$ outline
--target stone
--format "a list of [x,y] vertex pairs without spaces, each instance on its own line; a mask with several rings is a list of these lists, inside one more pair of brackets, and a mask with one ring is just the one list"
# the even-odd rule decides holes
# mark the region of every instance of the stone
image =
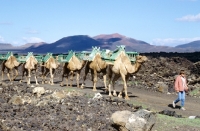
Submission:
[[166,83],[160,82],[159,83],[157,88],[157,92],[158,91],[162,93],[168,93],[168,85],[164,84]]
[[26,102],[27,103],[31,103],[32,102],[30,97],[28,96],[24,96],[23,99],[24,104]]
[[11,103],[15,105],[19,105],[23,104],[23,98],[22,100],[21,96],[18,96],[14,95],[9,101],[8,103]]
[[37,94],[37,97],[39,97],[44,94],[45,94],[45,90],[44,87],[35,87],[32,92],[32,93]]
[[52,98],[53,97],[57,99],[63,99],[63,98],[67,96],[63,93],[65,92],[59,91],[58,92],[56,91],[52,94]]
[[95,97],[94,95],[93,100],[102,98],[102,95],[99,93],[95,93]]
[[116,111],[116,112],[112,114],[111,119],[116,127],[118,127],[118,130],[121,131],[146,131],[151,130],[154,125],[156,121],[156,113],[143,109],[141,109],[136,112],[132,113],[132,112],[126,110],[124,111]]
[[44,101],[39,101],[37,105],[35,106],[43,106],[48,105],[48,100],[42,100]]
[[7,87],[9,85],[7,83],[3,82],[1,84],[2,87]]
[[164,111],[160,111],[159,114],[161,114],[171,116],[178,118],[182,118],[182,115],[175,114],[177,113],[174,111],[166,110],[162,110]]

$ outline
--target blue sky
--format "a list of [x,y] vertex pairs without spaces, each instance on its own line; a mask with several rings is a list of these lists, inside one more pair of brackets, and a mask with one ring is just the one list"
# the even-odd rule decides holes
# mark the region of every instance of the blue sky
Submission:
[[92,37],[101,34],[109,34],[118,33],[125,36],[144,41],[153,45],[159,45],[174,46],[187,43],[196,40],[200,40],[200,0],[0,0],[0,43],[10,43],[14,45],[22,45],[27,43],[42,42],[52,43],[66,36],[81,35],[88,35]]

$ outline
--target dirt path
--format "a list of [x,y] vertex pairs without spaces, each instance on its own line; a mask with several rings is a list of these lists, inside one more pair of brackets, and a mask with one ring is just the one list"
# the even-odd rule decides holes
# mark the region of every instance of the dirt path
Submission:
[[[175,111],[178,115],[182,115],[183,117],[196,116],[200,116],[200,98],[197,98],[186,96],[186,100],[185,105],[186,110],[184,111],[180,110],[180,101],[177,105],[175,109],[173,108],[172,107],[172,101],[177,98],[177,95],[175,94],[165,94],[157,92],[149,91],[144,89],[140,89],[132,87],[128,87],[128,94],[130,98],[129,102],[135,105],[139,105],[145,107],[143,108],[148,108],[153,111],[159,112],[165,110]],[[86,87],[83,89],[78,89],[75,84],[74,84],[72,88],[64,86],[65,87],[60,87],[59,85],[59,81],[55,82],[56,83],[54,86],[46,85],[40,85],[42,86],[55,89],[55,88],[60,89],[77,90],[82,91],[86,93],[92,93],[92,94],[100,92],[103,96],[108,97],[108,94],[105,94],[103,88],[103,81],[99,81],[97,85],[97,91],[95,92],[92,91],[92,84],[90,80],[86,80]],[[119,91],[121,90],[122,86],[123,85],[116,85],[116,90]],[[113,97],[113,99],[117,98],[118,97]]]
[[[180,101],[177,105],[175,109],[173,108],[172,107],[172,101],[176,99],[178,95],[174,94],[165,94],[157,92],[149,91],[150,90],[141,89],[134,87],[128,87],[128,94],[130,98],[129,102],[135,105],[142,106],[145,108],[148,108],[153,111],[159,112],[165,110],[175,111],[178,115],[182,115],[183,117],[196,116],[200,116],[200,98],[197,98],[186,96],[186,100],[185,105],[186,110],[184,111],[180,110]],[[92,91],[92,83],[90,79],[89,78],[85,81],[86,85],[87,86],[83,89],[79,89],[76,87],[76,83],[75,79],[73,82],[73,86],[72,88],[64,86],[65,87],[61,87],[60,85],[61,79],[62,78],[56,77],[54,81],[55,83],[56,84],[52,86],[48,84],[41,84],[38,86],[42,86],[47,88],[56,89],[60,89],[77,90],[82,91],[86,93],[90,93],[94,94],[100,92],[103,96],[108,97],[108,94],[104,93],[104,85],[102,80],[100,79],[98,80],[97,85],[97,91],[95,92]],[[119,92],[123,86],[124,85],[117,85],[116,83],[116,91],[118,91]],[[39,77],[39,83],[41,83],[41,79]],[[117,98],[119,97],[113,97],[113,99]],[[34,80],[32,79],[33,80],[33,84],[35,84]],[[83,80],[80,80],[80,84],[82,81]],[[6,79],[7,79],[6,75],[5,78]],[[19,79],[21,78],[19,77],[18,77]]]
[[191,116],[195,116],[200,115],[200,102],[199,98],[195,98],[186,96],[186,100],[185,105],[186,110],[184,111],[180,110],[180,101],[177,105],[175,109],[173,108],[172,107],[172,101],[177,98],[177,95],[175,94],[164,94],[152,92],[145,90],[134,88],[135,89],[130,89],[134,92],[133,94],[138,97],[135,97],[130,99],[134,102],[138,102],[142,104],[142,105],[146,105],[148,107],[152,110],[159,111],[157,112],[164,110],[176,111],[176,113],[185,117]]

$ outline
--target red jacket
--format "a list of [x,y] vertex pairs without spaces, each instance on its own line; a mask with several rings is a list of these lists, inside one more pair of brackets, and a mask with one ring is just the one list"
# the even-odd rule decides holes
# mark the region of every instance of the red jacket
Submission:
[[185,83],[186,81],[185,86],[186,86],[184,90],[183,83],[183,82],[181,78],[183,76],[179,75],[176,77],[175,84],[174,86],[176,91],[181,91],[188,90],[187,83],[186,77],[185,79]]

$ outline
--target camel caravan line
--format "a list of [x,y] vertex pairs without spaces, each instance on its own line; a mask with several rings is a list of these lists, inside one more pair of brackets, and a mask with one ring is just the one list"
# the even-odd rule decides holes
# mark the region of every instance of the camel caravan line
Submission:
[[[100,47],[92,47],[92,51],[86,51],[78,52],[70,51],[66,54],[53,55],[52,53],[48,53],[45,55],[34,55],[33,52],[28,52],[28,55],[23,55],[13,54],[11,51],[6,54],[0,54],[0,58],[2,69],[1,67],[2,75],[2,81],[4,80],[3,77],[6,72],[7,76],[10,82],[13,82],[19,74],[18,68],[21,66],[22,70],[22,76],[19,82],[23,82],[24,76],[26,74],[26,82],[29,86],[30,82],[31,75],[34,75],[35,80],[35,84],[38,85],[38,79],[37,81],[38,73],[38,67],[42,68],[41,69],[42,79],[42,84],[46,83],[46,77],[49,72],[50,76],[48,83],[51,85],[54,85],[54,74],[56,69],[60,66],[63,68],[61,76],[62,80],[59,86],[64,86],[64,78],[66,78],[66,86],[72,87],[73,77],[76,73],[76,80],[78,88],[85,88],[85,82],[88,73],[91,73],[91,76],[93,84],[93,91],[97,91],[97,79],[98,73],[102,73],[104,82],[105,90],[109,92],[109,96],[117,96],[115,88],[115,82],[121,77],[123,81],[123,87],[118,95],[121,99],[123,91],[125,94],[125,99],[129,99],[127,92],[127,81],[132,73],[136,73],[144,62],[148,60],[146,56],[142,56],[137,52],[125,52],[125,45],[119,45],[114,51],[106,50],[100,50]],[[81,85],[79,84],[80,74],[83,69],[84,69],[83,81]],[[4,71],[7,69],[7,72]]]

